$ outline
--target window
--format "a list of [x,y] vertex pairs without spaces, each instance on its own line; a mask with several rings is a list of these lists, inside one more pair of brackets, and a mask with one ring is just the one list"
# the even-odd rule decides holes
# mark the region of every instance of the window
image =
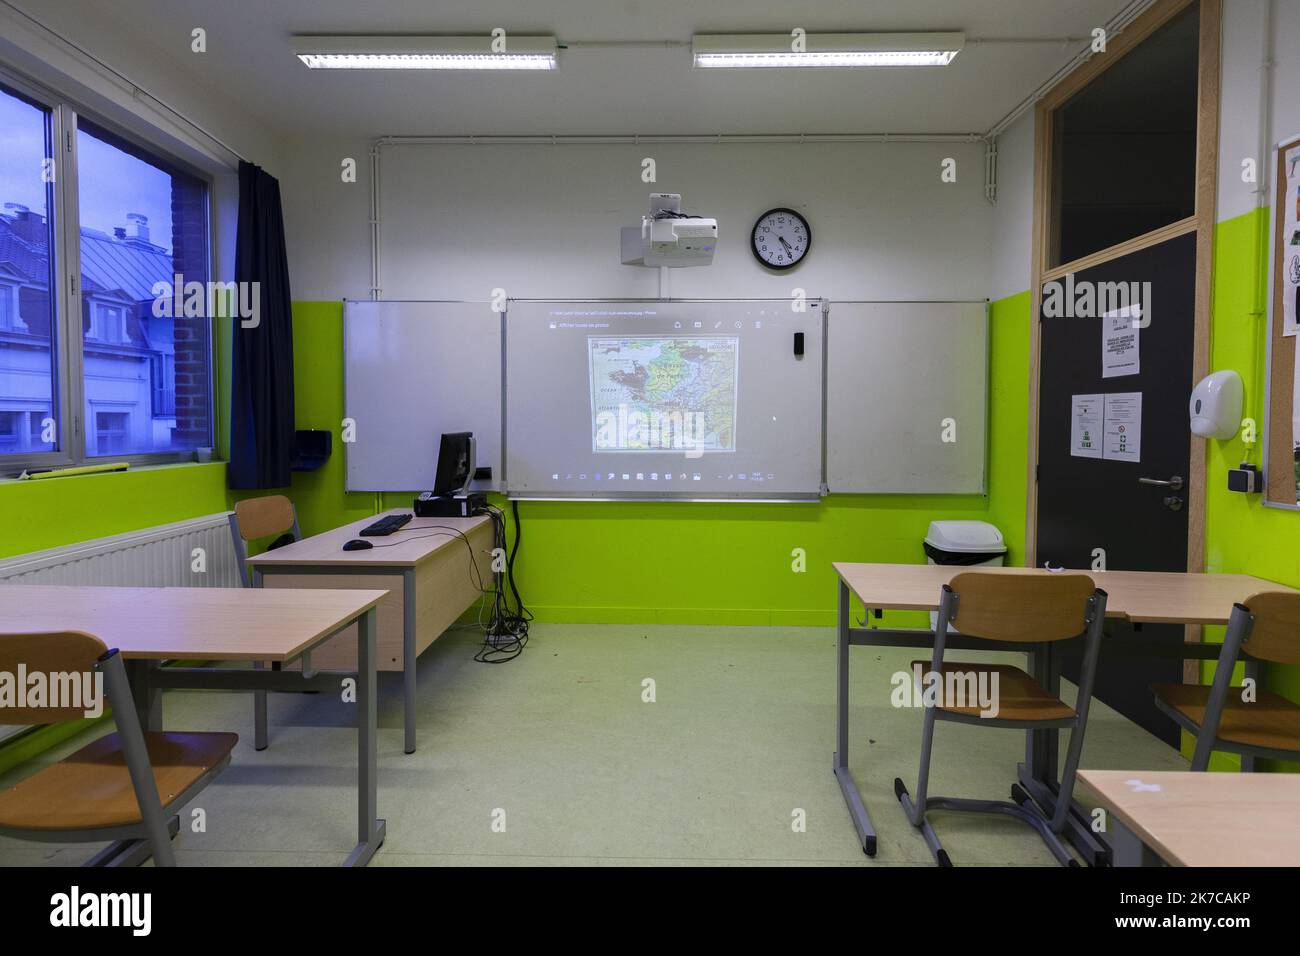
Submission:
[[0,451],[11,451],[16,449],[22,433],[22,423],[27,415],[21,413],[6,411],[0,413]]
[[15,411],[11,410],[0,411],[0,455],[10,454],[47,452],[53,450],[53,443],[45,440],[46,422],[51,421],[47,412],[39,409]]
[[152,413],[155,418],[174,418],[176,414],[174,357],[168,355],[156,354],[151,357],[151,381],[153,388]]
[[36,438],[40,439],[40,421],[59,405],[59,338],[55,315],[55,274],[54,187],[45,158],[50,155],[55,121],[54,110],[0,87],[0,218],[0,410],[0,456],[54,452],[60,443],[33,441],[29,428],[34,409],[37,427]]
[[116,344],[122,344],[126,338],[124,309],[120,306],[92,303],[92,318],[87,338],[101,342]]
[[87,440],[87,456],[186,451],[210,444],[210,320],[208,314],[173,316],[174,288],[179,281],[184,299],[193,283],[208,289],[207,192],[205,184],[112,133],[81,120],[77,133],[82,297],[88,318],[83,351],[84,399],[88,411],[96,401],[130,402],[130,421],[152,421],[152,427],[131,429],[114,414],[106,430],[98,424],[108,413],[97,413],[96,440]]
[[[108,455],[142,461],[176,460],[212,443],[211,332],[207,294],[196,311],[191,289],[209,289],[209,188],[207,182],[164,155],[100,125],[58,99],[4,78],[0,89],[0,475],[10,475],[31,464],[71,464]],[[188,307],[173,318],[176,282]]]
[[17,312],[17,289],[13,284],[0,283],[0,331],[11,331],[15,329],[18,317]]
[[99,455],[112,455],[126,453],[130,447],[130,412],[96,412],[95,417],[95,453]]
[[1060,266],[1194,215],[1198,107],[1199,5],[1194,3],[1096,77],[1083,90],[1054,112],[1052,119],[1052,215],[1048,266]]

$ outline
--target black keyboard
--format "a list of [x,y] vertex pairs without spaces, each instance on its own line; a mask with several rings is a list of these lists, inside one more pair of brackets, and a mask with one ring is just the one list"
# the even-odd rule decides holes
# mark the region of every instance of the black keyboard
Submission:
[[412,520],[413,514],[405,513],[385,516],[360,531],[361,536],[387,536],[399,530]]

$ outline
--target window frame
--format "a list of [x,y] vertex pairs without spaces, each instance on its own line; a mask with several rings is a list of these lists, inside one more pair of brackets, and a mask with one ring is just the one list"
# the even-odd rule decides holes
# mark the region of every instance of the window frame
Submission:
[[[214,280],[216,242],[214,208],[216,179],[211,173],[181,159],[151,137],[141,136],[70,98],[34,82],[0,65],[0,93],[15,94],[49,111],[55,180],[51,193],[51,229],[50,254],[52,261],[51,373],[57,378],[52,393],[56,407],[57,447],[55,451],[0,456],[0,477],[36,469],[72,467],[107,461],[123,461],[135,466],[181,463],[195,459],[192,449],[104,456],[88,454],[87,440],[95,423],[86,420],[84,364],[85,339],[81,319],[83,300],[81,287],[78,134],[80,118],[147,153],[157,164],[201,181],[207,193],[204,202],[207,280]],[[209,409],[207,447],[215,447],[218,405],[215,338],[216,316],[209,316],[207,393]],[[152,396],[147,414],[152,418]]]
[[[19,286],[0,279],[0,331],[14,331],[15,323],[20,319],[19,308]],[[4,316],[7,311],[7,318]]]

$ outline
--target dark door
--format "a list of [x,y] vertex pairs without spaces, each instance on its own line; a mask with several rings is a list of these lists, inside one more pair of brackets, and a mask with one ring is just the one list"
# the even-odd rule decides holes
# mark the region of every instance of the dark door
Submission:
[[[1038,565],[1087,569],[1094,566],[1094,549],[1102,549],[1107,570],[1183,571],[1187,570],[1189,431],[1188,411],[1194,342],[1195,234],[1187,234],[1077,273],[1071,285],[1060,279],[1058,304],[1069,290],[1086,313],[1087,283],[1094,291],[1093,315],[1052,315],[1049,286],[1045,286],[1041,330],[1037,552]],[[1108,655],[1103,643],[1095,695],[1155,735],[1177,747],[1179,736],[1176,725],[1153,707],[1150,683],[1182,681],[1182,661]],[[1134,284],[1142,300],[1136,348],[1126,348],[1122,332],[1111,332],[1112,365],[1125,371],[1136,353],[1138,373],[1103,378],[1103,329],[1112,323],[1097,308],[1097,292],[1119,282]],[[1181,643],[1185,636],[1182,625],[1141,625],[1142,637]],[[1125,416],[1135,416],[1131,393],[1141,394],[1140,435],[1135,438]],[[1134,632],[1131,626],[1111,621],[1107,626],[1108,640],[1124,640]],[[1064,674],[1073,681],[1077,678],[1077,646],[1065,653]],[[1104,422],[1108,404],[1115,413],[1109,433]],[[1075,401],[1079,396],[1104,396],[1100,401]]]

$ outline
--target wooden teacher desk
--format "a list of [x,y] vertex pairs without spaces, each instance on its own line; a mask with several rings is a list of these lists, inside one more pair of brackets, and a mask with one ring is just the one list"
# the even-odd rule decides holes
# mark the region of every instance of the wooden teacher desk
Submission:
[[[837,689],[837,734],[832,766],[866,854],[875,854],[876,834],[848,765],[849,649],[850,645],[932,647],[934,634],[928,629],[890,629],[851,626],[850,595],[870,610],[937,611],[942,586],[963,571],[1037,575],[1058,573],[1036,568],[877,564],[836,562],[833,566],[838,576]],[[1262,591],[1292,591],[1289,587],[1247,575],[1119,571],[1085,571],[1108,596],[1106,616],[1141,623],[1226,625],[1234,604]],[[1019,783],[1050,816],[1055,805],[1058,769],[1057,730],[1026,731],[1026,758],[1019,768]],[[1054,644],[1027,645],[994,642],[951,634],[946,641],[949,649],[1028,652],[1030,673],[1051,693],[1060,694],[1060,649]],[[1215,644],[1188,643],[1174,647],[1162,642],[1129,639],[1103,642],[1101,653],[1177,657],[1216,660],[1221,649]],[[1072,843],[1090,863],[1110,862],[1111,848],[1091,829],[1090,820],[1075,807],[1065,831]]]
[[1244,866],[1300,866],[1300,774],[1278,774],[1080,770],[1078,780],[1077,799],[1104,809],[1116,866],[1156,865],[1233,867]]
[[[402,671],[404,694],[405,753],[415,752],[416,661],[420,654],[483,595],[492,582],[491,559],[494,535],[490,517],[413,519],[400,530],[388,536],[365,538],[375,546],[367,550],[343,551],[345,542],[361,537],[360,531],[380,518],[377,514],[247,559],[255,588],[383,588],[389,592],[377,609],[378,668],[382,671]],[[346,631],[314,652],[304,666],[348,669],[356,666],[355,631]],[[265,701],[258,701],[255,724],[255,747],[260,750],[267,746]],[[409,513],[409,509],[393,509],[384,514]]]
[[[143,730],[162,730],[161,689],[168,688],[231,690],[310,690],[339,695],[341,679],[356,676],[356,705],[358,716],[358,842],[347,858],[347,865],[365,865],[385,839],[385,823],[377,817],[377,673],[375,663],[375,609],[385,594],[377,590],[338,590],[329,592],[294,590],[253,591],[242,588],[150,588],[6,584],[0,587],[0,622],[10,632],[82,631],[93,635],[122,654]],[[343,674],[322,672],[312,676],[279,669],[278,665],[296,660],[345,628],[359,632],[359,664]],[[158,667],[162,660],[271,662],[277,669],[260,670],[226,667]]]

